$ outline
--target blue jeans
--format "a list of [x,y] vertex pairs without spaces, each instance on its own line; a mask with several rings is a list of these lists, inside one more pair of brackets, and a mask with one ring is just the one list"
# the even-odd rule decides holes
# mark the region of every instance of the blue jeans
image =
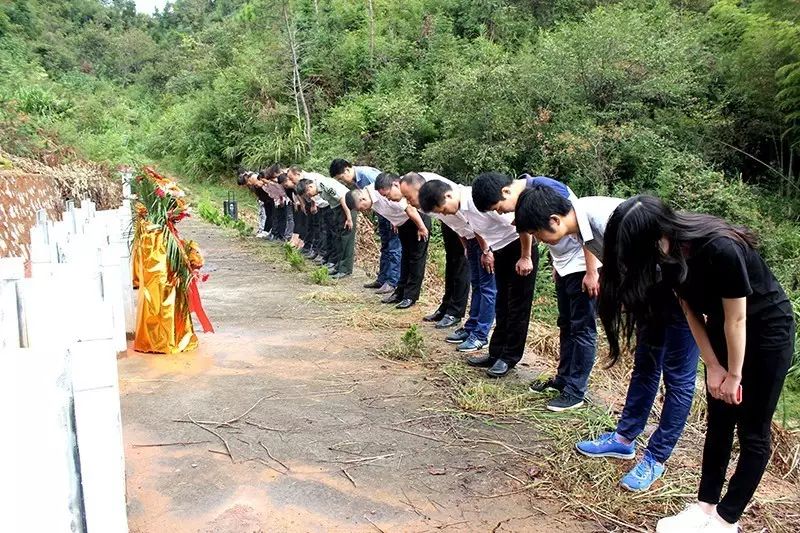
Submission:
[[661,417],[657,428],[650,438],[647,448],[656,460],[663,463],[669,458],[684,429],[691,407],[694,394],[699,351],[686,321],[679,308],[671,314],[662,334],[655,334],[643,327],[637,330],[637,345],[634,357],[634,365],[625,405],[616,432],[624,438],[634,440],[644,429],[658,390],[662,372],[666,391]]
[[495,317],[495,303],[497,294],[494,275],[487,272],[482,266],[480,260],[482,255],[482,251],[476,239],[469,239],[467,243],[467,256],[469,264],[472,292],[468,319],[463,327],[468,333],[473,334],[482,342],[487,342],[489,333]]
[[387,283],[397,288],[400,278],[400,270],[402,250],[400,240],[398,234],[393,231],[391,223],[385,218],[377,214],[376,215],[378,222],[378,231],[381,243],[379,273],[378,272],[377,282],[382,284]]
[[558,309],[558,324],[560,331],[560,347],[558,371],[555,380],[558,387],[571,396],[583,399],[586,393],[590,374],[595,361],[597,332],[596,321],[596,299],[588,296],[582,289],[582,282],[586,272],[578,272],[556,278],[556,290]]

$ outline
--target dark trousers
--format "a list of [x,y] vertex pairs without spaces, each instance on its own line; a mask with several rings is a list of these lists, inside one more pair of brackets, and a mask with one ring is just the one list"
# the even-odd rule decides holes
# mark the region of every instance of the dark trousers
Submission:
[[[427,257],[428,241],[419,239],[416,224],[410,219],[398,227],[398,236],[400,240],[402,251],[400,270],[400,280],[395,292],[401,299],[408,299],[415,301],[419,298],[424,277]],[[430,218],[426,215],[420,214],[425,225],[430,231],[431,223]]]
[[317,216],[319,223],[320,230],[319,232],[317,252],[325,258],[325,263],[333,262],[334,246],[335,238],[333,230],[333,209],[330,207],[318,208]]
[[497,293],[495,308],[496,324],[489,343],[489,356],[495,360],[500,359],[505,361],[510,367],[514,367],[523,357],[527,336],[539,259],[538,248],[534,245],[532,252],[533,271],[528,276],[521,276],[516,273],[516,263],[520,259],[521,247],[520,240],[518,239],[494,253],[495,274]]
[[345,274],[352,274],[353,270],[354,259],[357,216],[358,212],[355,210],[351,210],[351,215],[353,224],[350,230],[346,229],[344,225],[346,220],[346,216],[340,205],[334,211],[334,229],[335,235],[334,239],[338,250],[336,265],[336,271]]
[[449,227],[445,223],[440,223],[445,252],[445,291],[438,312],[460,318],[464,316],[469,295],[470,279],[469,268],[463,244],[459,236]]
[[322,217],[320,209],[313,213],[311,212],[311,208],[309,205],[307,219],[307,240],[304,241],[304,248],[315,251],[317,253],[321,253],[321,244],[322,234],[321,219]]
[[651,409],[659,389],[662,373],[666,392],[658,426],[651,436],[647,447],[654,459],[662,463],[668,460],[683,431],[690,412],[694,394],[699,350],[680,307],[674,302],[676,309],[670,315],[669,322],[663,327],[663,331],[655,332],[645,326],[637,329],[637,342],[634,357],[634,364],[625,404],[616,432],[623,437],[633,441],[644,431]]
[[341,259],[341,247],[339,227],[344,224],[345,219],[341,207],[337,205],[334,207],[328,207],[329,211],[326,222],[328,241],[328,249],[327,263],[332,263],[335,267]]
[[293,214],[294,220],[294,233],[298,234],[298,236],[301,240],[306,241],[308,234],[308,216],[307,212],[303,212],[300,208],[294,210]]
[[[741,384],[742,388],[742,402],[738,405],[731,405],[708,395],[707,428],[698,498],[702,502],[717,504],[717,512],[721,518],[731,523],[738,521],[758,486],[769,461],[771,453],[771,423],[787,372],[790,366],[794,349],[794,323],[788,316],[786,321],[776,321],[768,326],[772,339],[786,337],[784,345],[759,346],[761,332],[752,331],[759,327],[748,328]],[[734,429],[738,436],[740,452],[736,469],[728,484],[727,494],[720,499],[733,445]],[[727,366],[726,350],[711,338],[715,353],[723,366]]]
[[272,233],[275,237],[286,241],[290,240],[294,231],[294,211],[293,207],[282,204],[275,205],[273,212],[273,218]]
[[272,230],[274,219],[274,211],[275,205],[271,198],[267,198],[263,203],[264,213],[264,224],[263,228],[262,228],[264,232],[269,232]]
[[564,276],[556,276],[556,292],[558,308],[558,323],[560,334],[559,366],[555,380],[558,387],[571,396],[583,399],[586,393],[590,374],[595,361],[597,332],[596,323],[596,299],[588,296],[582,289],[582,283],[585,272],[581,271]]
[[399,283],[402,252],[402,248],[399,237],[394,231],[391,223],[387,219],[376,213],[378,225],[378,231],[381,244],[379,270],[376,282],[383,284],[387,283],[393,287],[397,287]]

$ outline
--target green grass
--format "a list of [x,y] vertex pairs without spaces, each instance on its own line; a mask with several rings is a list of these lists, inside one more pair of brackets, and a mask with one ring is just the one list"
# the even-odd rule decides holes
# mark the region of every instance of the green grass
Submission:
[[243,237],[252,235],[253,229],[247,223],[240,219],[235,220],[222,213],[222,210],[206,199],[201,199],[196,204],[196,212],[200,217],[209,222],[218,226],[230,228],[237,230],[238,234]]
[[782,395],[779,401],[774,419],[782,426],[787,429],[794,431],[800,430],[800,385],[795,381],[789,382],[787,378],[787,383],[784,388]]
[[327,268],[325,266],[321,266],[311,271],[310,277],[311,282],[317,285],[327,286],[333,283]]
[[295,247],[288,243],[284,244],[284,254],[285,258],[289,264],[294,270],[299,271],[303,271],[305,268],[305,259],[299,251]]
[[377,351],[378,355],[391,359],[398,360],[407,360],[423,358],[426,356],[426,351],[424,337],[418,326],[414,324],[407,329],[399,340],[389,343]]

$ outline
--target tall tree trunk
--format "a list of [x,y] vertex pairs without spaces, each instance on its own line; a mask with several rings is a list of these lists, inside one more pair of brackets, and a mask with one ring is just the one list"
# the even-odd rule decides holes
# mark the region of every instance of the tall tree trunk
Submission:
[[302,107],[304,122],[304,131],[307,144],[310,151],[312,144],[310,115],[305,97],[299,70],[299,65],[298,48],[296,38],[296,33],[290,21],[287,7],[285,3],[283,7],[283,12],[289,44],[293,68],[293,88],[295,96],[296,106],[298,118],[300,119],[300,108]]
[[368,10],[370,29],[370,39],[369,43],[370,59],[370,66],[373,67],[374,65],[375,38],[375,22],[373,4],[373,0],[368,0]]

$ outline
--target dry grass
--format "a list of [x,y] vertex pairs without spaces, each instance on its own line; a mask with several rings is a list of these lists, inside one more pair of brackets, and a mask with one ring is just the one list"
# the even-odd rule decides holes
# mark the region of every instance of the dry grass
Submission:
[[355,307],[349,315],[343,317],[343,322],[346,327],[364,330],[399,330],[406,329],[414,323],[407,315],[397,313],[392,309],[385,312],[376,312],[372,304],[363,304]]
[[320,289],[309,292],[300,296],[301,300],[332,304],[346,304],[363,302],[365,300],[362,297],[339,287],[329,287],[331,288]]
[[377,239],[377,232],[375,226],[368,217],[360,215],[357,219],[356,228],[356,249],[355,264],[366,272],[367,276],[371,278],[377,276],[380,254],[380,245]]
[[58,157],[50,158],[44,157],[44,162],[33,159],[12,155],[0,149],[0,158],[10,162],[11,168],[18,169],[31,174],[40,174],[52,178],[58,187],[63,200],[90,198],[96,205],[98,210],[118,208],[122,199],[122,183],[119,175],[98,164],[79,160],[65,161]]
[[[466,367],[462,362],[448,362],[439,368],[450,379],[449,393],[454,404],[463,411],[483,416],[487,423],[510,417],[517,421],[525,421],[540,434],[546,444],[528,466],[538,471],[537,495],[544,498],[557,498],[566,509],[589,520],[597,520],[611,528],[623,528],[637,531],[652,531],[656,519],[680,510],[687,502],[696,497],[705,431],[706,398],[701,394],[696,395],[689,421],[682,438],[668,464],[667,474],[647,493],[633,494],[619,488],[619,481],[635,462],[585,458],[574,450],[575,443],[614,429],[630,378],[630,362],[622,361],[610,370],[599,366],[594,371],[591,385],[594,401],[585,408],[564,413],[551,413],[544,408],[551,395],[529,394],[525,383],[509,379],[487,382],[482,372]],[[778,428],[775,433],[776,450],[767,475],[742,522],[746,530],[800,531],[800,516],[796,473],[800,459],[800,450],[795,437]],[[536,365],[546,375],[554,374],[557,363],[557,330],[532,322],[528,345],[536,346]],[[650,415],[654,424],[660,415],[663,397],[659,397]],[[640,450],[646,445],[647,434],[639,438]],[[730,465],[735,465],[737,457],[735,453]]]

